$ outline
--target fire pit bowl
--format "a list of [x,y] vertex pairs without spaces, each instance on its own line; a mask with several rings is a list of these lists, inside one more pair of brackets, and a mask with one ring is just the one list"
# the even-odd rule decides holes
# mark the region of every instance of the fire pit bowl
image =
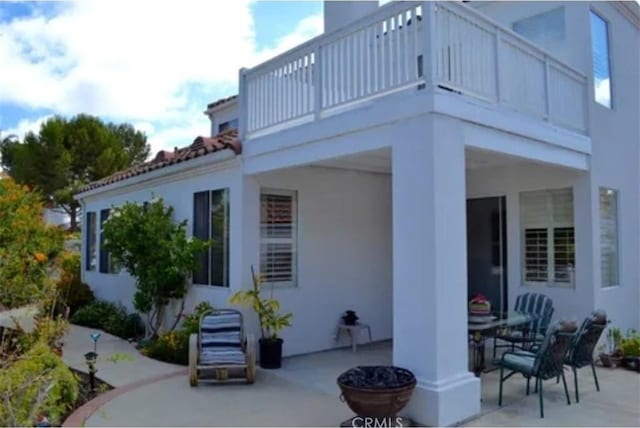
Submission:
[[339,376],[337,381],[342,393],[340,399],[345,402],[353,412],[362,417],[372,417],[379,418],[396,416],[408,403],[416,384],[416,379],[411,371],[396,366],[359,366],[346,371]]

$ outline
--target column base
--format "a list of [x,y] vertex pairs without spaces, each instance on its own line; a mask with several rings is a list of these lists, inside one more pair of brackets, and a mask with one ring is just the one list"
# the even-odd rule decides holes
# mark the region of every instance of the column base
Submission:
[[450,378],[434,382],[419,379],[410,402],[402,413],[418,423],[430,426],[449,426],[480,413],[481,386],[480,380],[469,372]]

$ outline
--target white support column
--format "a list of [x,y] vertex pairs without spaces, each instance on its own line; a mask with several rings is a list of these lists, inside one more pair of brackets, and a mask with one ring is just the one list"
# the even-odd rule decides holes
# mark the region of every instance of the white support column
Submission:
[[393,364],[413,370],[418,383],[406,415],[422,424],[437,426],[450,425],[478,413],[480,409],[480,381],[468,371],[466,211],[465,156],[462,132],[455,120],[430,117],[426,119],[419,132],[412,132],[413,138],[396,142],[392,147],[393,192]]

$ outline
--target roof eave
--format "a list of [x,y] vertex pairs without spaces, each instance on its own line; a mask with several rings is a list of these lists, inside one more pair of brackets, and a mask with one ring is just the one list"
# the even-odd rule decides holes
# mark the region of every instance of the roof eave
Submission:
[[233,150],[221,150],[206,155],[200,156],[198,158],[180,162],[158,169],[140,174],[136,176],[121,180],[81,192],[74,195],[74,199],[79,201],[99,195],[128,187],[133,187],[142,183],[198,168],[208,164],[215,166],[223,162],[231,160],[238,157]]

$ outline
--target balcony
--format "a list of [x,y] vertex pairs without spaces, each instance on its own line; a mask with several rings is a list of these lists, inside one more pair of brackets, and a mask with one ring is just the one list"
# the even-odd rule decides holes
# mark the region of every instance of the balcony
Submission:
[[342,29],[319,36],[281,55],[251,69],[243,69],[241,73],[240,90],[244,138],[248,139],[300,124],[314,121],[372,99],[401,91],[439,88],[499,106],[583,135],[587,134],[587,77],[520,36],[473,9],[460,3],[446,2],[394,2]]

